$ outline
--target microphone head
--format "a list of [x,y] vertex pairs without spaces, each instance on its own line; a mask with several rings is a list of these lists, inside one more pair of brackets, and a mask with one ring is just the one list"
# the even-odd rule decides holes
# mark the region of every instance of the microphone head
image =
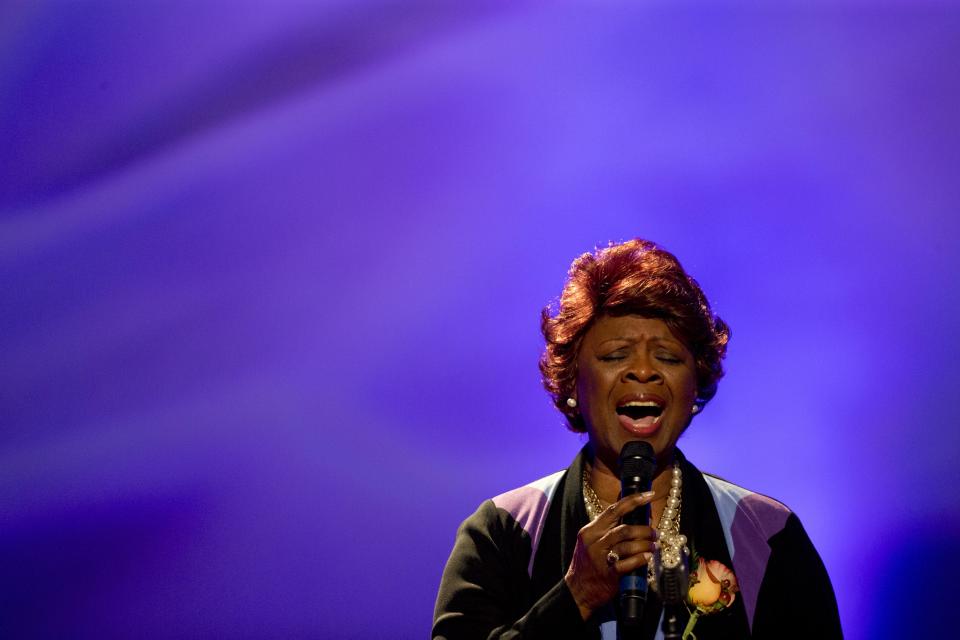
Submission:
[[647,441],[628,441],[622,448],[620,455],[620,478],[646,478],[648,484],[652,478],[656,464],[656,460],[653,448]]

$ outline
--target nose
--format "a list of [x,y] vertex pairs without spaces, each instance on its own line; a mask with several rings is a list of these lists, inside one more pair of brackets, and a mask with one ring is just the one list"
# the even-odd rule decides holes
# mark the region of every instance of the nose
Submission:
[[629,360],[628,365],[624,371],[622,377],[624,381],[637,381],[642,383],[655,382],[660,381],[662,378],[653,360],[645,354],[639,354]]

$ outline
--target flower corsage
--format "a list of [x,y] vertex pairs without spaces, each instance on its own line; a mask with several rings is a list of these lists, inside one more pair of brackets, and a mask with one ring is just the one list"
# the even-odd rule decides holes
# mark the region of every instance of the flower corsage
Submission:
[[732,605],[735,599],[735,595],[739,589],[735,575],[730,569],[718,561],[714,560],[706,560],[699,556],[695,568],[690,574],[690,584],[687,595],[688,606],[693,609],[691,615],[682,635],[683,640],[697,640],[692,631],[699,617],[720,612]]

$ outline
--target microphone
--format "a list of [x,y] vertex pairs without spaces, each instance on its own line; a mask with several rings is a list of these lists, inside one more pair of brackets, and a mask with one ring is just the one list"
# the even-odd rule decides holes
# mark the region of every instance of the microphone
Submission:
[[[645,441],[630,441],[623,446],[620,456],[621,497],[650,491],[656,463],[653,447]],[[632,628],[639,628],[643,614],[647,593],[647,568],[642,568],[620,577],[620,598],[619,625],[621,629]],[[646,504],[625,515],[622,519],[623,523],[631,525],[650,525],[650,505]]]

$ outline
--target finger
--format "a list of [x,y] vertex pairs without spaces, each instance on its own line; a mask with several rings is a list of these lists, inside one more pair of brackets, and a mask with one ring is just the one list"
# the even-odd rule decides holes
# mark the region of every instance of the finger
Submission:
[[618,525],[611,528],[598,538],[597,543],[610,547],[626,540],[647,541],[652,542],[657,540],[659,536],[657,530],[651,527],[643,525]]
[[645,567],[652,557],[652,552],[643,552],[643,553],[620,559],[612,567],[618,574],[622,575]]
[[616,522],[625,515],[637,508],[652,501],[655,491],[648,491],[623,498],[609,506],[601,515],[598,520],[604,519],[608,522]]
[[610,521],[604,520],[601,516],[582,527],[578,533],[578,540],[586,547],[590,547],[594,545],[616,525],[616,520]]
[[633,540],[619,543],[611,547],[618,557],[623,560],[641,554],[652,554],[655,549],[653,541],[631,541]]
[[618,525],[620,518],[638,507],[650,502],[655,494],[653,490],[624,498],[608,506],[598,518],[584,526],[578,534],[581,540],[587,545],[592,545],[608,533],[607,532]]

